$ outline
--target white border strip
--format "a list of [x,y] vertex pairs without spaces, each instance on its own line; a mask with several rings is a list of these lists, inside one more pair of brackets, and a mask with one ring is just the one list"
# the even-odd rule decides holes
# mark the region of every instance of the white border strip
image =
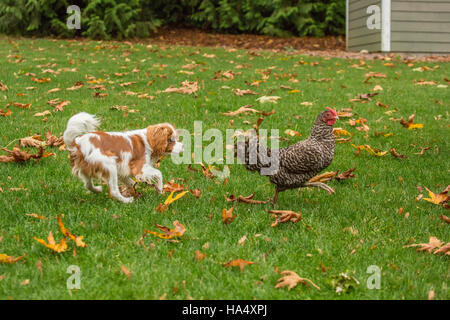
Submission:
[[390,39],[391,33],[391,0],[381,0],[382,20],[381,41],[381,51],[384,52],[390,52],[391,50],[391,43]]

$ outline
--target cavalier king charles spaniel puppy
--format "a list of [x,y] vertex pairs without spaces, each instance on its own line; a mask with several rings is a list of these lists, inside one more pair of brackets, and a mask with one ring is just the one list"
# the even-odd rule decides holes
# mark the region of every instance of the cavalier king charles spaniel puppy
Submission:
[[162,173],[153,166],[165,155],[182,153],[184,145],[179,142],[175,128],[169,123],[151,125],[144,129],[122,132],[108,132],[96,131],[101,122],[95,116],[82,111],[70,118],[63,136],[66,147],[70,154],[70,161],[72,168],[72,173],[84,182],[86,188],[95,193],[102,192],[102,187],[93,185],[93,178],[106,180],[110,195],[119,201],[130,204],[134,197],[125,197],[120,193],[118,183],[122,182],[129,188],[134,188],[134,180],[130,177],[134,177],[138,180],[148,182],[154,182],[157,192],[161,195],[163,187]]

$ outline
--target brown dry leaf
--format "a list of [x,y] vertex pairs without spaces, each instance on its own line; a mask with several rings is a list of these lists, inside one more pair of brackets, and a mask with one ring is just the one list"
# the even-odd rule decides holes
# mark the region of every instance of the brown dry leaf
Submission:
[[295,287],[299,283],[300,283],[306,286],[309,284],[318,290],[321,288],[316,285],[310,280],[306,278],[302,278],[296,273],[292,271],[288,270],[285,270],[281,272],[282,277],[278,280],[276,285],[275,288],[288,287],[289,290]]
[[267,203],[267,201],[257,200],[253,200],[253,196],[254,197],[256,193],[253,193],[252,195],[246,196],[239,195],[239,197],[237,197],[232,194],[227,198],[226,196],[226,200],[229,202],[233,202],[236,201],[251,204],[263,204]]
[[162,226],[158,224],[155,224],[156,227],[163,231],[162,235],[161,233],[160,233],[148,230],[145,230],[145,232],[151,234],[155,235],[160,238],[165,239],[171,239],[175,237],[182,237],[186,230],[186,228],[177,220],[173,222],[174,228],[172,229],[167,228],[169,227]]
[[222,265],[225,267],[239,267],[239,268],[241,272],[244,271],[245,266],[248,265],[254,264],[254,262],[247,261],[242,259],[235,259],[237,260],[232,260],[229,262]]
[[419,129],[423,128],[424,125],[419,123],[414,123],[415,114],[412,114],[408,119],[408,121],[405,121],[402,116],[401,120],[400,118],[400,124],[406,128],[410,129],[408,130],[415,129]]
[[435,296],[435,294],[434,290],[430,290],[428,294],[428,300],[433,300]]
[[54,88],[49,90],[48,89],[47,93],[53,93],[57,92],[61,90],[61,88]]
[[386,74],[385,74],[378,72],[370,72],[365,74],[366,79],[365,79],[364,83],[369,83],[369,80],[372,78],[386,78]]
[[172,93],[191,94],[197,92],[199,89],[199,85],[197,81],[191,82],[190,82],[187,80],[185,80],[185,81],[181,83],[181,87],[180,88],[176,88],[172,86],[171,86],[163,91],[165,92],[168,93]]
[[50,147],[58,147],[63,145],[64,144],[64,140],[62,136],[58,138],[59,137],[54,136],[47,128],[46,136],[45,134],[46,141],[46,145]]
[[7,117],[11,116],[12,113],[7,107],[5,112],[4,110],[0,108],[0,116]]
[[347,170],[340,174],[336,174],[339,172],[337,171],[335,176],[334,179],[339,181],[340,180],[347,180],[347,179],[355,177],[356,176],[352,173],[357,169],[355,168],[351,168]]
[[256,95],[259,94],[249,89],[245,89],[243,90],[236,88],[238,89],[235,89],[234,93],[239,96],[248,95]]
[[221,115],[230,116],[235,116],[241,114],[248,114],[249,112],[256,113],[261,113],[261,111],[251,108],[253,106],[249,105],[246,105],[241,107],[235,111],[229,111],[225,113],[221,113]]
[[407,245],[406,247],[419,247],[415,250],[419,252],[422,251],[426,251],[430,253],[432,253],[432,251],[437,249],[441,247],[444,242],[441,241],[437,238],[433,236],[431,236],[428,243],[423,243]]
[[382,108],[389,108],[389,106],[379,101],[375,104],[378,106]]
[[194,253],[194,257],[196,261],[200,261],[204,260],[205,256],[206,255],[198,250],[197,249]]
[[81,247],[87,247],[87,246],[83,241],[83,236],[76,236],[71,233],[70,232],[64,225],[60,216],[57,216],[58,225],[62,233],[65,237],[68,237],[76,243],[76,246]]
[[57,245],[52,234],[52,232],[49,232],[48,238],[48,243],[45,242],[45,240],[39,239],[35,237],[33,237],[37,242],[41,244],[58,253],[65,252],[67,249],[66,237],[62,238],[58,244]]
[[441,254],[450,255],[450,243],[447,243],[437,250],[434,251],[434,254]]
[[4,84],[0,82],[0,91],[4,91],[8,90],[8,89],[7,85]]
[[70,101],[68,100],[64,101],[63,101],[59,103],[55,106],[54,106],[57,112],[58,111],[63,111],[63,108],[69,104],[70,104]]
[[26,216],[28,216],[38,219],[47,220],[48,218],[44,216],[39,215],[35,213],[30,213],[32,214],[26,214]]
[[130,279],[130,278],[132,274],[132,272],[126,267],[122,265],[120,268],[121,268],[121,270],[128,279]]
[[450,224],[450,217],[448,217],[445,215],[441,215],[439,218],[444,221],[448,224]]
[[39,117],[49,115],[52,113],[48,110],[45,110],[45,111],[37,113],[34,114],[35,117]]
[[209,178],[213,178],[214,176],[214,175],[210,170],[210,165],[207,169],[203,163],[200,163],[200,165],[202,168],[202,172],[205,177]]
[[66,88],[66,90],[72,91],[80,89],[84,86],[84,83],[80,81],[77,81],[72,87]]
[[240,246],[244,245],[244,244],[247,239],[246,235],[245,235],[239,239],[238,244]]
[[39,151],[35,154],[30,154],[27,152],[21,150],[17,147],[14,147],[12,151],[5,148],[2,148],[2,150],[8,152],[9,154],[8,156],[2,155],[0,155],[0,163],[24,162],[33,159],[39,160],[39,159],[55,155],[54,153],[44,152],[45,151],[43,147],[39,147]]
[[14,102],[16,103],[12,103],[13,106],[23,109],[28,109],[30,108],[32,104],[31,103],[25,104]]
[[163,187],[163,192],[180,192],[184,190],[184,186],[180,184],[174,182],[174,180],[172,180],[166,182]]
[[188,190],[196,197],[194,198],[199,198],[201,194],[201,190],[199,189],[190,190],[192,189]]
[[233,213],[234,207],[231,208],[227,210],[228,209],[224,209],[226,208],[222,209],[222,221],[224,224],[228,224],[232,222],[236,217],[235,213],[233,216]]
[[301,212],[299,211],[298,213],[288,210],[270,210],[267,212],[273,214],[277,217],[276,218],[275,222],[271,224],[271,227],[275,227],[280,223],[291,222],[296,223],[302,220]]
[[395,148],[392,148],[389,150],[392,155],[397,158],[405,159],[406,157],[407,156],[398,153]]
[[51,79],[50,78],[42,77],[44,78],[39,78],[31,77],[31,80],[37,83],[46,83],[51,81]]
[[46,146],[46,144],[42,139],[40,135],[33,135],[35,136],[31,136],[19,139],[20,146],[23,147],[35,147],[37,148]]
[[0,263],[9,264],[15,263],[20,260],[26,256],[25,254],[21,256],[17,257],[9,256],[5,254],[0,254]]

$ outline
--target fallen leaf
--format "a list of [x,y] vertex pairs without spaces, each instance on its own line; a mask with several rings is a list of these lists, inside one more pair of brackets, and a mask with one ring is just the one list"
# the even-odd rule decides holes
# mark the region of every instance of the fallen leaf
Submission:
[[261,103],[261,104],[269,102],[270,103],[277,103],[277,99],[278,100],[282,98],[278,96],[262,96],[258,98],[255,100]]
[[441,247],[444,242],[441,241],[437,238],[433,236],[431,236],[428,243],[423,243],[407,245],[406,247],[419,247],[415,250],[419,252],[424,251],[426,251],[430,253],[432,253],[432,251],[437,249]]
[[39,151],[35,154],[31,154],[27,152],[20,150],[18,147],[14,147],[12,151],[9,150],[5,148],[2,148],[2,150],[8,152],[9,154],[8,156],[2,155],[0,155],[0,163],[24,162],[33,159],[39,160],[39,159],[48,157],[56,154],[52,153],[44,152],[45,151],[43,147],[39,147]]
[[335,176],[336,173],[332,171],[329,171],[315,176],[308,181],[309,182],[324,182],[332,180]]
[[178,220],[173,221],[174,228],[172,229],[167,228],[169,227],[162,226],[158,224],[155,224],[156,227],[163,231],[163,233],[160,233],[148,230],[145,230],[145,232],[151,234],[155,235],[160,238],[165,239],[171,239],[175,237],[180,237],[185,233],[186,229]]
[[45,240],[39,239],[35,237],[33,237],[37,242],[41,244],[58,253],[65,252],[67,249],[66,237],[62,238],[58,244],[57,245],[52,234],[52,232],[49,232],[48,238],[48,243],[45,242]]
[[232,222],[236,217],[235,213],[233,216],[233,213],[234,207],[231,208],[227,210],[228,209],[224,209],[226,208],[222,209],[222,221],[224,224],[228,224]]
[[172,86],[171,86],[163,91],[167,93],[174,93],[191,94],[197,92],[199,89],[198,81],[190,82],[188,80],[181,82],[181,86],[180,88],[176,88]]
[[229,116],[233,116],[241,114],[248,114],[249,112],[256,113],[261,113],[261,111],[251,108],[253,106],[249,105],[247,105],[241,107],[235,111],[229,111],[225,113],[221,113],[221,115]]
[[244,271],[245,266],[248,265],[254,264],[254,262],[247,261],[242,259],[235,259],[237,260],[232,260],[229,262],[222,265],[225,267],[239,267],[239,268],[241,272]]
[[267,212],[273,214],[277,217],[276,218],[275,222],[271,224],[271,227],[275,227],[280,223],[291,222],[296,223],[302,220],[301,212],[299,211],[298,213],[288,210],[270,210]]
[[234,93],[239,96],[248,95],[257,95],[257,93],[249,89],[242,90],[240,89],[235,89]]
[[347,180],[347,179],[355,177],[356,176],[352,173],[357,169],[355,168],[351,168],[346,171],[345,171],[340,174],[336,174],[339,172],[336,172],[334,179],[339,181],[340,180]]
[[288,291],[289,290],[295,287],[299,283],[306,286],[309,284],[318,290],[320,290],[320,287],[319,287],[313,283],[310,279],[305,278],[301,278],[298,274],[292,271],[288,270],[285,270],[280,273],[284,276],[279,279],[278,279],[275,289],[276,288],[288,287]]
[[128,279],[130,279],[130,278],[132,274],[132,272],[126,267],[122,265],[120,268],[121,268],[121,270]]
[[26,215],[37,219],[48,220],[48,218],[44,216],[39,215],[35,213],[30,213],[32,214],[26,214]]
[[398,153],[395,148],[392,148],[389,150],[392,155],[397,158],[405,159],[406,157],[407,156]]
[[197,250],[194,253],[194,257],[196,261],[200,261],[204,260],[205,256],[205,254],[200,252],[201,251]]
[[374,149],[369,145],[363,145],[357,146],[353,144],[351,145],[356,148],[356,154],[359,155],[360,151],[360,150],[364,150],[368,152],[370,154],[381,157],[387,154],[387,151],[383,151],[378,149]]
[[239,239],[238,244],[240,246],[244,245],[244,244],[247,239],[246,235],[245,235]]
[[446,187],[441,193],[437,194],[434,193],[427,188],[426,187],[424,188],[428,191],[429,195],[430,198],[424,198],[422,199],[438,205],[445,202],[450,201],[450,195],[448,195],[448,193],[450,190],[450,185]]
[[15,263],[20,260],[24,258],[27,255],[23,255],[18,257],[9,256],[5,254],[0,254],[0,263],[9,264]]
[[414,129],[419,129],[424,127],[424,125],[419,123],[414,123],[415,114],[412,114],[408,119],[408,121],[405,121],[402,117],[400,120],[400,124],[405,127],[409,129],[409,130]]
[[87,246],[83,241],[83,236],[76,236],[71,233],[70,232],[64,225],[62,221],[60,216],[57,216],[58,225],[60,229],[62,234],[66,237],[68,237],[76,243],[76,246],[81,247],[87,247]]

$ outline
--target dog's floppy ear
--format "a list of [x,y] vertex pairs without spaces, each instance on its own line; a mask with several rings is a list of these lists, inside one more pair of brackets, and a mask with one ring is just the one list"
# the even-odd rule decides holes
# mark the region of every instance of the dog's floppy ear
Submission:
[[168,146],[168,143],[170,136],[172,133],[169,127],[165,126],[158,125],[155,125],[147,127],[147,139],[150,146],[152,150],[152,157],[160,156],[164,155],[165,152]]

